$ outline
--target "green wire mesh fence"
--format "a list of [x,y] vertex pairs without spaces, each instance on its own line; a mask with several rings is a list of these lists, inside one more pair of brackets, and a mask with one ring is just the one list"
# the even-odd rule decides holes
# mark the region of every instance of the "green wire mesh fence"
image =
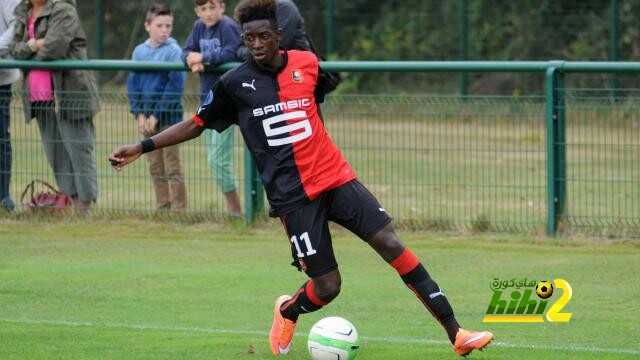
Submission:
[[565,218],[567,227],[596,230],[604,235],[637,234],[640,229],[640,119],[640,93],[638,89],[627,89],[618,91],[615,98],[601,89],[575,89],[567,88],[565,92],[567,121],[566,138],[567,168],[566,172],[567,190],[567,207]]
[[[494,97],[466,97],[431,95],[345,95],[330,97],[323,109],[329,131],[365,183],[400,224],[421,229],[493,231],[544,231],[547,213],[545,99],[541,96]],[[560,228],[621,234],[637,234],[640,216],[640,124],[638,114],[638,91],[628,90],[625,96],[616,101],[601,90],[566,89],[567,137],[567,208]],[[141,139],[125,93],[117,92],[101,92],[102,109],[94,119],[96,138],[96,155],[100,193],[93,211],[154,212],[157,205],[146,160],[140,161],[118,173],[111,169],[106,157],[116,146]],[[222,218],[227,213],[224,198],[217,186],[207,159],[204,136],[179,146],[188,199],[188,208],[182,215],[204,218]],[[36,121],[25,124],[21,102],[16,93],[12,105],[12,141],[14,152],[12,195],[18,197],[23,187],[34,178],[56,183],[45,156]],[[238,191],[243,198],[243,142],[237,130],[234,152]],[[183,96],[186,119],[198,107],[199,95]]]

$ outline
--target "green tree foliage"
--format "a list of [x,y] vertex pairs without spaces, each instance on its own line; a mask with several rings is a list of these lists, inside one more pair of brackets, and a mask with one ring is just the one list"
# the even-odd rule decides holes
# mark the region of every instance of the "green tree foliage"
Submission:
[[[561,0],[517,1],[467,0],[469,28],[469,60],[606,60],[608,55],[612,0]],[[435,0],[394,0],[380,1],[360,0],[336,1],[335,24],[336,52],[331,58],[359,60],[456,60],[460,58],[460,0],[439,1]],[[146,36],[142,25],[147,1],[126,1],[104,0],[106,10],[105,45],[105,57],[118,59],[129,58],[133,45],[143,41]],[[640,59],[640,26],[636,14],[640,13],[640,0],[620,0],[620,48],[622,60]],[[307,29],[320,51],[325,50],[325,0],[295,0],[307,21]],[[371,91],[405,85],[407,77],[386,75],[373,76],[358,74],[349,76],[344,88]],[[167,0],[176,12],[174,36],[180,43],[184,43],[195,17],[192,0]],[[481,74],[473,76],[472,87],[482,88],[491,78],[495,89],[484,89],[494,93],[501,83],[507,83],[506,88],[518,91],[536,90],[529,85],[531,77],[503,77],[492,75]],[[95,1],[80,1],[78,7],[91,40],[95,34]],[[232,15],[237,0],[226,1],[228,15]],[[429,87],[440,82],[436,77],[436,81],[428,81]]]

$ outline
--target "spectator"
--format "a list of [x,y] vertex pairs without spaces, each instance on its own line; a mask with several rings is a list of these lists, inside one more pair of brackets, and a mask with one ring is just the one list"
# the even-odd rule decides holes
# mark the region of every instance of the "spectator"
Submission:
[[[10,212],[14,210],[15,206],[10,194],[9,188],[11,176],[12,152],[9,129],[10,123],[11,84],[19,79],[19,71],[15,69],[8,70],[0,70],[0,208]],[[0,59],[6,58],[9,52],[9,46],[13,40],[15,16],[14,11],[21,0],[3,0],[0,4]]]
[[[225,4],[223,0],[195,0],[194,4],[196,13],[199,19],[195,21],[192,31],[187,40],[183,52],[183,60],[193,73],[200,73],[201,95],[201,101],[204,101],[206,96],[221,75],[204,72],[205,65],[215,67],[225,63],[238,60],[236,53],[241,44],[240,29],[235,21],[224,15],[225,9]],[[240,202],[236,189],[235,170],[233,153],[234,143],[234,127],[230,127],[220,133],[214,130],[207,130],[204,135],[207,148],[207,158],[214,177],[219,188],[225,196],[228,210],[232,217],[242,217],[242,212]]]
[[278,25],[282,32],[280,47],[286,49],[309,50],[311,49],[309,39],[306,33],[304,20],[298,8],[292,0],[277,0],[277,19]]
[[[95,130],[93,119],[99,108],[96,82],[92,72],[80,70],[25,70],[23,74],[25,78],[23,96],[24,108],[27,121],[36,118],[41,135],[46,156],[53,171],[57,183],[61,190],[73,199],[77,210],[82,213],[86,213],[97,199],[98,193],[97,173],[95,159]],[[24,60],[87,60],[87,41],[78,16],[75,0],[24,0],[16,9],[16,27],[11,52],[14,58]]]
[[[179,70],[170,72],[131,72],[128,78],[127,87],[132,113],[137,120],[138,130],[143,137],[149,137],[182,120],[183,110],[181,102],[184,86],[185,74]],[[187,202],[185,186],[178,145],[148,153],[149,167],[156,196],[157,208],[163,210],[185,210]],[[171,37],[173,22],[173,14],[169,6],[160,3],[152,4],[146,14],[145,28],[149,35],[149,39],[136,47],[131,58],[135,61],[151,61],[174,62],[180,61],[182,51],[176,40]]]

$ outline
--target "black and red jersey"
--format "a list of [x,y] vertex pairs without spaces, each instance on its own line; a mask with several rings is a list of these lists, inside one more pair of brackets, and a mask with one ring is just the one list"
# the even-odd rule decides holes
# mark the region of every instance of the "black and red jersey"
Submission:
[[318,104],[324,100],[323,84],[317,57],[312,52],[291,50],[283,53],[284,62],[278,71],[272,72],[259,67],[250,59],[235,69],[223,75],[215,85],[194,117],[194,121],[201,126],[221,131],[233,124],[238,124],[244,139],[255,160],[273,212],[280,215],[296,209],[314,199],[321,193],[340,186],[356,178],[355,173],[328,134],[318,112]]

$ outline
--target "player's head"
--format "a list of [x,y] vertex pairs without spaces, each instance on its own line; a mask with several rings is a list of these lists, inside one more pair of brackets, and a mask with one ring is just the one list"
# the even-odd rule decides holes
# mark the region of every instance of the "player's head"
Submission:
[[223,0],[194,0],[194,8],[197,15],[202,22],[208,27],[210,27],[216,24],[223,18],[225,10],[225,4]]
[[145,22],[145,28],[149,35],[149,39],[156,44],[160,44],[166,42],[171,35],[173,23],[173,13],[169,6],[163,3],[156,2],[151,5],[147,11]]
[[242,0],[235,9],[235,17],[242,29],[242,36],[244,43],[252,57],[257,63],[266,65],[272,64],[274,59],[278,52],[281,33],[278,28],[276,13],[276,0]]

